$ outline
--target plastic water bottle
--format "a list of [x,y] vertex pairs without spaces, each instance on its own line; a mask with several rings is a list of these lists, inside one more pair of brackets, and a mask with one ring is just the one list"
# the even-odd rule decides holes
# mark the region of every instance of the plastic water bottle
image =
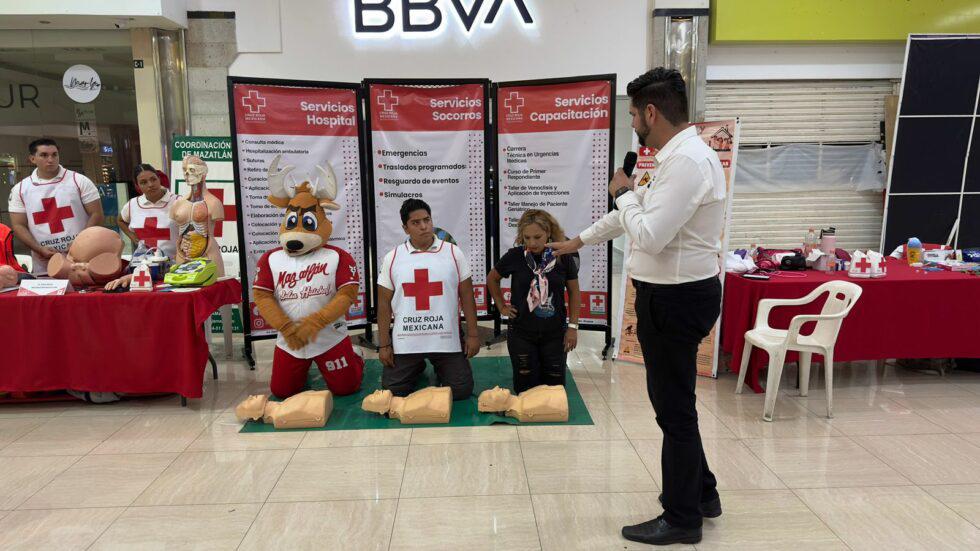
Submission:
[[804,242],[803,253],[804,257],[809,257],[810,253],[816,248],[818,240],[815,228],[810,227],[808,231],[807,235]]
[[915,264],[922,264],[923,247],[921,242],[918,237],[913,237],[908,240],[907,247],[907,260],[910,265]]

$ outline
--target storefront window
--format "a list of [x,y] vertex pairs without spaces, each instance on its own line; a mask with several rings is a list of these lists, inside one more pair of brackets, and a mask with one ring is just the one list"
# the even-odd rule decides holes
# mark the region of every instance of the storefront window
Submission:
[[[77,30],[0,30],[0,222],[9,226],[8,197],[12,186],[32,173],[33,168],[28,159],[28,144],[38,137],[49,137],[58,141],[62,166],[86,175],[100,188],[106,217],[105,225],[115,229],[119,204],[128,199],[127,184],[131,179],[131,172],[140,157],[132,49],[129,31]],[[70,98],[62,82],[67,69],[78,65],[90,66],[100,84],[99,96],[87,103],[80,103]],[[15,245],[15,252],[22,254],[28,252]]]

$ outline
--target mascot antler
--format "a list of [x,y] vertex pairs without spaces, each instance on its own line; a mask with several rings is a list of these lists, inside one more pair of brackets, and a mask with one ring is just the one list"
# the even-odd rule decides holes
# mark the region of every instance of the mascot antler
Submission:
[[285,186],[285,177],[296,167],[292,165],[285,166],[280,169],[278,165],[281,159],[282,154],[277,154],[274,158],[269,167],[267,174],[267,178],[270,191],[270,195],[268,199],[271,203],[284,208],[290,199],[295,196],[295,188]]
[[319,200],[322,207],[331,210],[339,210],[340,206],[334,202],[338,194],[338,186],[335,175],[329,164],[325,168],[317,164],[316,169],[319,175],[312,185],[312,194]]

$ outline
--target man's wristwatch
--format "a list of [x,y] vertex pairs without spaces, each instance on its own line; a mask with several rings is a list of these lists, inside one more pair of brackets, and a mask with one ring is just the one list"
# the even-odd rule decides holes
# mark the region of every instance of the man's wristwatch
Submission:
[[615,191],[614,194],[614,199],[617,199],[624,194],[631,190],[627,187],[622,187]]
[[579,326],[578,323],[568,323],[567,326],[567,328],[578,330]]

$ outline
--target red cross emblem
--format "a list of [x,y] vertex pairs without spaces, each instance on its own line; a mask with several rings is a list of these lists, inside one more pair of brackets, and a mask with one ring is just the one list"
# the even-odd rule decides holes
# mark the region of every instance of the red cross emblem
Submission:
[[74,218],[74,214],[71,206],[58,207],[56,198],[50,197],[41,199],[42,210],[31,214],[35,225],[45,224],[49,224],[49,233],[54,234],[59,233],[64,231],[64,225],[61,221]]
[[442,296],[443,292],[443,282],[429,282],[429,276],[428,269],[414,269],[414,276],[415,281],[411,283],[403,283],[404,296],[415,298],[415,302],[416,310],[430,310],[430,298],[434,296]]
[[645,156],[651,156],[652,154],[652,150],[648,147],[642,147],[640,151],[640,155]]
[[484,289],[481,285],[476,287],[474,287],[474,291],[475,301],[479,304],[484,304]]
[[866,257],[862,257],[860,261],[855,264],[856,267],[860,269],[861,273],[867,273],[870,269],[872,265],[871,264]]
[[256,90],[250,90],[245,98],[244,96],[241,101],[243,107],[247,108],[251,114],[258,114],[266,105],[266,99],[260,95]]
[[144,270],[139,270],[133,275],[132,279],[138,286],[143,287],[147,286],[152,280],[149,274]]
[[393,111],[395,106],[399,105],[399,98],[393,95],[391,90],[385,89],[377,99],[377,103],[382,106],[384,112],[389,112]]
[[149,217],[144,219],[144,227],[132,229],[139,239],[143,241],[150,247],[157,247],[159,241],[166,241],[170,239],[170,230],[169,226],[161,228],[158,227],[159,219],[155,217]]
[[605,300],[603,296],[599,295],[594,295],[591,301],[593,306],[592,310],[596,312],[601,312],[605,310],[604,306]]
[[222,237],[223,233],[223,223],[227,221],[232,221],[237,220],[237,211],[234,205],[225,204],[224,199],[224,189],[213,189],[209,190],[212,194],[222,202],[223,208],[224,220],[216,222],[214,233],[214,237]]
[[878,266],[879,271],[881,272],[885,272],[886,270],[886,260],[883,256],[879,261]]
[[521,97],[517,91],[510,93],[507,99],[504,100],[503,104],[508,110],[511,114],[517,114],[521,107],[523,107],[525,104],[524,98]]

